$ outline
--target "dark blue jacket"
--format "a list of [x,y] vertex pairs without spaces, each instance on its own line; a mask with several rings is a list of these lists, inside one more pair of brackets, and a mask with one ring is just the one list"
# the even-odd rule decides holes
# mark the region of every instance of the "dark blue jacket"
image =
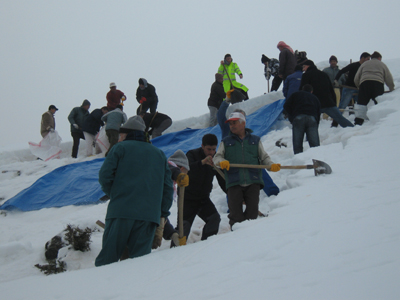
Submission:
[[297,71],[287,77],[284,82],[283,89],[283,93],[286,99],[288,99],[292,93],[299,91],[301,80],[303,73],[302,71]]
[[101,109],[95,109],[88,115],[84,121],[82,128],[83,131],[91,134],[96,135],[100,129],[100,127],[104,125],[104,122],[100,119],[103,115],[103,113]]

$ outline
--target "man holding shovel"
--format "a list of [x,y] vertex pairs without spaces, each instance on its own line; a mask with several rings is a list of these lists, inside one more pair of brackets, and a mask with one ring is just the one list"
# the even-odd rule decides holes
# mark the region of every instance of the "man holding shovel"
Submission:
[[[233,112],[227,121],[230,127],[230,133],[227,137],[223,139],[213,160],[215,165],[219,166],[224,170],[225,174],[226,187],[228,196],[228,204],[230,212],[228,216],[231,228],[236,223],[251,219],[255,219],[258,217],[259,193],[264,184],[261,169],[243,168],[230,168],[230,163],[239,163],[251,165],[266,165],[268,170],[275,172],[280,171],[280,164],[274,164],[264,149],[259,136],[253,135],[251,129],[246,128],[246,120],[244,115],[239,112]],[[246,205],[246,209],[243,212],[243,201]]]
[[[212,190],[214,176],[216,176],[220,186],[225,192],[225,183],[223,179],[213,168],[214,165],[213,160],[218,143],[217,137],[213,134],[205,134],[202,139],[202,144],[200,148],[190,150],[186,153],[189,163],[190,169],[188,173],[190,180],[189,185],[185,188],[184,195],[183,224],[184,236],[189,237],[191,227],[197,215],[205,222],[202,233],[201,240],[205,240],[209,237],[218,233],[221,218],[213,203],[210,198],[210,194]],[[175,246],[172,241],[171,246]],[[178,226],[179,228],[179,219]]]

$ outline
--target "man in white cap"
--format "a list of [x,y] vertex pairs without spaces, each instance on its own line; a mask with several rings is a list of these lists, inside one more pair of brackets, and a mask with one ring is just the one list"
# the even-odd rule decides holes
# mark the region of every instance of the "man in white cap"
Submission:
[[111,198],[107,210],[105,228],[101,250],[95,261],[96,267],[116,262],[120,259],[126,248],[128,248],[128,257],[132,258],[145,255],[150,253],[156,229],[160,224],[164,225],[165,219],[168,215],[173,199],[173,189],[170,170],[164,152],[146,141],[144,132],[145,126],[143,119],[139,116],[133,116],[120,129],[123,140],[115,145],[108,154],[99,172],[99,182],[103,191]]
[[111,82],[109,86],[110,87],[110,91],[108,92],[106,96],[107,102],[107,107],[109,110],[110,111],[114,110],[117,106],[118,105],[123,105],[123,101],[127,100],[125,95],[122,91],[118,90],[116,84],[113,82]]
[[[246,118],[241,112],[233,112],[226,122],[229,123],[230,130],[230,134],[222,140],[214,159],[214,164],[221,167],[224,171],[228,198],[229,214],[228,216],[231,227],[236,223],[251,219],[256,219],[258,215],[259,193],[264,184],[261,169],[245,168],[230,168],[230,163],[256,165],[266,165],[269,171],[276,172],[280,170],[280,164],[273,163],[269,156],[265,151],[259,137],[253,134],[251,129],[246,128]],[[246,208],[243,212],[243,201],[246,205]]]

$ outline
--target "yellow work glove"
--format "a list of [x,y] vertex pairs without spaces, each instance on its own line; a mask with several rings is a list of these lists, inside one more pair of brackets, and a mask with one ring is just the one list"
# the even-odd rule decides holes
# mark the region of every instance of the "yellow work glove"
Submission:
[[231,99],[231,93],[235,90],[233,89],[232,89],[228,91],[227,92],[226,94],[227,98]]
[[281,165],[279,164],[272,164],[270,168],[270,171],[275,172],[276,172],[280,171],[281,167]]
[[126,98],[124,95],[121,99],[120,105],[124,106],[124,102],[126,99]]
[[160,224],[156,229],[153,241],[152,248],[152,249],[156,249],[161,246],[163,235],[164,228],[165,222],[165,218],[163,217],[161,217],[160,222]]
[[180,173],[177,177],[176,181],[178,186],[181,187],[185,187],[189,185],[189,177],[188,175],[184,173]]
[[187,240],[186,242],[186,236],[181,237],[183,238],[179,238],[179,246],[187,245],[186,244]]
[[220,162],[220,165],[221,169],[227,169],[225,170],[229,171],[230,165],[229,161],[225,160],[225,161]]

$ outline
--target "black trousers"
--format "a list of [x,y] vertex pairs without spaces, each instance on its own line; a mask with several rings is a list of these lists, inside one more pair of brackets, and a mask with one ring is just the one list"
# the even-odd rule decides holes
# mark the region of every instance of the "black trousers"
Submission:
[[271,88],[271,92],[273,91],[277,91],[279,88],[283,80],[283,78],[282,78],[277,75],[275,76],[274,77],[274,78],[272,82]]
[[[209,198],[200,200],[193,201],[185,199],[183,217],[184,235],[188,238],[190,233],[191,227],[193,223],[196,216],[198,216],[206,223],[203,228],[201,240],[206,240],[210,236],[217,234],[219,229],[219,225],[221,220],[220,216],[211,200]],[[177,230],[179,225],[178,224],[176,228]]]
[[158,101],[146,101],[141,104],[140,105],[137,109],[137,114],[138,116],[141,111],[147,112],[150,108],[150,113],[155,113],[157,111]]
[[384,84],[380,82],[371,80],[367,80],[363,82],[362,82],[359,88],[359,91],[358,100],[357,104],[362,105],[368,105],[369,102],[372,98],[375,102],[375,98],[383,94],[384,92]]
[[[233,186],[228,188],[227,192],[228,198],[229,214],[228,216],[230,225],[233,226],[233,224],[252,219],[257,219],[258,215],[260,186],[259,184],[252,184],[248,186],[244,187],[239,185]],[[243,203],[245,203],[246,207],[245,211],[243,211]]]
[[72,158],[77,158],[79,145],[80,143],[80,139],[85,139],[84,136],[83,132],[71,132],[71,135],[73,139],[72,155]]

